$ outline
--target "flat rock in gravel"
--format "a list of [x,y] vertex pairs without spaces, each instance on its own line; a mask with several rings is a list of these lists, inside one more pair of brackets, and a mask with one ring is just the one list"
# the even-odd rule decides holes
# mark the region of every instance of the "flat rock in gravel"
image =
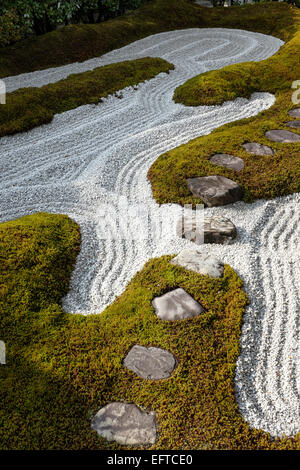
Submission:
[[139,445],[154,444],[156,439],[156,425],[155,412],[148,413],[142,410],[135,405],[119,402],[115,402],[107,405],[99,410],[92,420],[91,427],[102,437],[110,441],[115,441],[120,444],[125,445]]
[[176,231],[178,236],[194,242],[198,245],[202,245],[203,243],[214,244],[212,243],[221,244],[226,244],[231,242],[237,235],[237,230],[235,226],[227,217],[217,216],[206,217],[202,220],[196,220],[195,218],[186,216],[180,218],[177,224]]
[[295,143],[300,142],[300,135],[294,133],[290,131],[284,130],[270,130],[272,131],[267,131],[265,134],[267,138],[273,141],[281,143]]
[[134,372],[141,377],[145,379],[157,380],[169,378],[176,367],[176,360],[170,352],[159,348],[151,347],[146,347],[135,345],[132,348],[124,359],[124,366],[128,369]]
[[297,121],[291,121],[287,122],[287,126],[293,128],[299,129],[300,127],[300,120],[295,120]]
[[214,256],[209,254],[205,251],[202,250],[184,249],[177,256],[171,260],[171,263],[175,265],[180,266],[188,270],[196,272],[203,275],[206,275],[217,278],[221,278],[224,273],[224,264],[218,259]]
[[288,114],[293,117],[300,118],[300,108],[296,108],[294,109],[289,111]]
[[270,147],[259,143],[254,142],[250,142],[242,145],[244,149],[248,152],[252,154],[261,156],[268,155],[274,155],[275,151]]
[[244,162],[241,158],[233,156],[234,155],[224,154],[214,154],[210,159],[211,162],[217,165],[222,166],[226,168],[229,168],[236,171],[241,171],[244,167]]
[[242,197],[242,191],[240,186],[235,182],[223,176],[217,175],[213,175],[211,176],[191,178],[187,179],[187,183],[190,190],[194,196],[201,198],[204,203],[209,207],[225,205],[239,201]]
[[189,295],[183,288],[178,288],[174,290],[155,298],[152,302],[156,315],[162,320],[172,321],[177,320],[181,320],[197,316],[203,312],[204,312],[204,308]]

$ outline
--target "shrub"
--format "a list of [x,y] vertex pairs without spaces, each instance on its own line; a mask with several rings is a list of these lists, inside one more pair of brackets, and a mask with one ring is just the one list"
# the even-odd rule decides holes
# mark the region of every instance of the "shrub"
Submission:
[[15,10],[6,10],[0,17],[0,47],[3,47],[18,41],[25,37],[26,29],[25,27],[20,25],[18,16]]

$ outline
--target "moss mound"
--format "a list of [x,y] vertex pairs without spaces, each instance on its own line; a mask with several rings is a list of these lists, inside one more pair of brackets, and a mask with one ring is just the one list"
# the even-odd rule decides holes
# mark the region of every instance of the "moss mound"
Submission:
[[[155,449],[300,449],[300,438],[273,440],[265,433],[250,429],[239,414],[234,393],[234,371],[239,348],[239,338],[243,314],[247,303],[247,297],[243,290],[242,282],[230,267],[226,265],[224,279],[214,279],[184,270],[169,263],[170,255],[151,260],[132,280],[125,291],[103,314],[87,316],[66,314],[61,307],[61,297],[66,294],[70,275],[79,249],[80,235],[77,225],[65,216],[40,213],[0,225],[0,253],[1,299],[0,338],[5,341],[7,349],[7,365],[0,367],[1,388],[0,433],[0,449],[116,449],[120,447],[99,438],[90,427],[90,419],[98,409],[111,401],[128,401],[158,413],[159,434]],[[134,344],[162,347],[172,352],[178,360],[178,366],[170,379],[158,381],[143,380],[122,366],[123,358]],[[176,287],[182,287],[205,306],[206,313],[193,319],[177,322],[162,322],[155,316],[151,303],[152,298]]]
[[[291,89],[291,85],[294,80],[298,80],[300,75],[300,10],[285,4],[282,11],[292,13],[290,33],[294,30],[292,37],[288,33],[286,39],[288,42],[273,56],[265,60],[258,63],[252,62],[228,66],[220,70],[212,71],[199,75],[189,80],[175,90],[174,96],[174,100],[188,106],[209,105],[216,105],[221,104],[225,101],[232,100],[238,97],[244,97],[249,98],[253,92],[263,91],[273,93],[277,95],[284,91]],[[274,31],[273,35],[281,37],[281,32],[277,27]],[[263,33],[267,34],[266,29]],[[283,25],[279,22],[280,27]]]
[[27,88],[21,89],[7,95],[7,104],[0,107],[0,136],[23,132],[42,124],[50,122],[56,113],[61,113],[85,104],[98,103],[104,97],[128,86],[132,86],[152,78],[162,72],[168,72],[175,67],[160,58],[143,58],[135,60],[122,62],[100,67],[90,71],[78,74],[73,74],[65,79],[53,84],[46,85],[40,88]]
[[[265,132],[272,129],[287,129],[284,124],[289,121],[288,111],[293,107],[291,90],[292,82],[300,77],[300,10],[285,4],[278,4],[275,8],[281,9],[287,15],[291,14],[290,27],[286,29],[286,37],[288,41],[273,57],[258,63],[253,62],[230,66],[194,77],[175,90],[174,100],[190,106],[203,105],[218,105],[227,100],[232,100],[238,97],[250,97],[252,93],[260,91],[274,93],[277,99],[275,105],[271,108],[255,117],[226,125],[214,131],[208,136],[201,137],[160,156],[150,169],[148,175],[151,182],[154,196],[158,203],[176,202],[180,204],[191,203],[199,203],[199,199],[192,196],[186,184],[186,178],[213,175],[222,175],[232,179],[240,184],[243,190],[243,201],[250,202],[262,198],[271,198],[286,195],[300,191],[300,174],[299,170],[300,154],[300,144],[276,144],[265,138]],[[216,153],[228,153],[244,159],[245,163],[244,170],[238,173],[210,163],[209,158]],[[270,146],[277,151],[273,157],[249,155],[241,145],[248,142],[258,142]],[[282,22],[274,20],[274,35],[282,37]],[[263,8],[271,14],[273,5],[263,4]],[[294,133],[300,133],[295,128]],[[263,32],[268,33],[266,28]]]
[[240,8],[218,8],[210,9],[200,7],[187,0],[154,0],[142,6],[130,14],[96,25],[70,25],[56,31],[34,38],[29,39],[0,50],[0,78],[76,62],[80,62],[100,55],[152,34],[175,29],[195,27],[223,27],[245,29],[275,35],[287,41],[296,30],[292,20],[293,12],[289,6],[275,3],[250,5]]
[[[263,134],[270,129],[288,129],[283,125],[290,120],[288,112],[293,106],[291,99],[291,91],[279,95],[275,104],[268,110],[261,113],[254,118],[246,119],[223,126],[210,134],[193,140],[160,156],[150,168],[148,174],[152,187],[154,198],[160,203],[198,204],[200,200],[193,196],[187,186],[186,179],[192,177],[214,175],[222,175],[239,183],[243,190],[243,201],[252,202],[256,199],[269,199],[294,193],[300,192],[300,144],[283,144],[272,142]],[[238,172],[211,163],[209,158],[216,153],[227,153],[243,159],[245,164],[244,169]],[[258,142],[272,147],[277,152],[272,156],[260,156],[250,155],[241,145],[248,142]],[[289,129],[299,134],[299,130]]]

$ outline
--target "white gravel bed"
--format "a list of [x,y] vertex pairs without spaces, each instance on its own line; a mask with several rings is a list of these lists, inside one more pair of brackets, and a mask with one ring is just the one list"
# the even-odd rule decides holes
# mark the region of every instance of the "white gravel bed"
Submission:
[[[250,100],[238,99],[220,106],[194,108],[176,104],[172,100],[174,89],[189,78],[205,71],[244,61],[261,60],[275,53],[283,43],[269,36],[237,30],[209,29],[193,29],[159,34],[142,40],[94,60],[6,79],[9,91],[24,86],[38,86],[61,79],[72,73],[92,69],[100,65],[145,56],[161,57],[175,64],[175,70],[168,74],[161,74],[136,89],[123,90],[123,98],[110,97],[101,104],[84,106],[55,117],[52,123],[23,134],[2,138],[0,142],[0,222],[38,211],[67,214],[80,224],[82,235],[82,247],[72,276],[70,292],[62,302],[68,312],[85,314],[100,312],[120,294],[135,273],[151,257],[176,253],[192,244],[175,236],[174,226],[182,209],[176,205],[158,206],[154,201],[146,175],[149,168],[159,155],[198,136],[206,134],[225,123],[254,115],[272,105],[275,99],[271,94],[262,93],[253,95]],[[207,214],[219,214],[230,218],[238,226],[239,238],[230,246],[210,245],[202,248],[217,255],[236,270],[244,280],[251,302],[246,314],[241,341],[242,349],[237,366],[236,383],[237,397],[242,414],[251,425],[268,431],[274,436],[293,435],[300,430],[299,380],[299,208],[299,194],[270,202],[260,201],[251,205],[240,203],[230,206],[205,210]],[[138,203],[140,211],[139,219],[129,216],[126,205],[136,213]],[[157,237],[148,236],[156,230]]]

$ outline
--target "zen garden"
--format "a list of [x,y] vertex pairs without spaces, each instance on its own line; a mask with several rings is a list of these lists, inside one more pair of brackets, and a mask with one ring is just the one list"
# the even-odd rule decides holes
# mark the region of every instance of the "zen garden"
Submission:
[[285,2],[202,0],[0,0],[0,423],[0,450],[53,450],[144,451],[300,450],[300,0]]

